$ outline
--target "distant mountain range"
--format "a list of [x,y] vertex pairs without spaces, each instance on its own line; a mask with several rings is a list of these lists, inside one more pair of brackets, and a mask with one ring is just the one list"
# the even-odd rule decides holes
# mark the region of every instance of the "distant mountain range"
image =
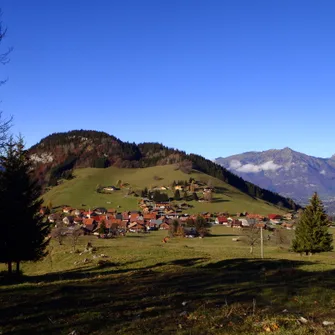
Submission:
[[302,205],[306,204],[314,192],[318,192],[329,212],[335,213],[335,155],[330,158],[320,158],[311,156],[297,152],[289,148],[285,148],[281,150],[269,150],[261,152],[248,152],[231,156],[225,158],[219,157],[214,161],[245,180],[249,181],[261,187],[291,198]]

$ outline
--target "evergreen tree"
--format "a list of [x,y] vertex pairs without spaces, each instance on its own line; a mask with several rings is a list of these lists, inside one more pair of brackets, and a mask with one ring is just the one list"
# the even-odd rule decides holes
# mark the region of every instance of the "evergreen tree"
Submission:
[[190,192],[193,192],[191,193],[195,192],[195,185],[193,179],[191,183],[190,182],[190,187],[189,188]]
[[169,230],[169,236],[172,237],[176,236],[177,234],[178,229],[179,225],[179,221],[176,219],[174,219],[170,225]]
[[161,192],[157,190],[156,189],[153,193],[152,197],[153,201],[158,202],[165,202],[169,201],[168,195],[165,193],[161,193]]
[[207,222],[206,219],[199,215],[198,215],[194,223],[195,225],[195,227],[200,236],[203,237],[209,235],[209,231],[210,223]]
[[295,238],[292,243],[293,250],[296,252],[301,253],[305,252],[306,254],[323,252],[332,250],[332,235],[328,231],[329,220],[326,214],[322,203],[316,192],[312,197],[310,203],[303,212],[299,220],[295,233]]
[[98,230],[98,233],[103,235],[104,234],[106,233],[106,228],[107,230],[105,220],[102,220],[100,226]]
[[48,210],[49,208],[49,213],[51,213],[53,208],[53,204],[52,203],[50,199],[47,205]]
[[199,200],[196,192],[195,192],[192,194],[193,200],[198,201]]
[[180,195],[180,191],[177,189],[174,194],[174,200],[180,200],[181,196]]
[[[0,214],[3,219],[0,224],[1,225],[0,246],[0,262],[7,263],[8,267],[8,272],[12,273],[12,263],[16,262],[16,270],[19,274],[21,261],[36,261],[47,255],[45,250],[49,242],[48,235],[50,230],[48,222],[44,220],[39,211],[43,201],[40,197],[41,191],[37,181],[32,179],[31,175],[32,169],[30,161],[24,149],[22,138],[15,142],[11,139],[6,149],[5,155],[1,157],[1,165],[3,169],[0,174]],[[10,214],[8,218],[8,213],[15,213],[14,215]]]

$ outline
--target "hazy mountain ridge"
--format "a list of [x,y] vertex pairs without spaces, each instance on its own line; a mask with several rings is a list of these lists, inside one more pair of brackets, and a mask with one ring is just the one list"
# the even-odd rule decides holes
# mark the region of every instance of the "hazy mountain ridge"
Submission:
[[303,153],[297,152],[289,148],[285,148],[280,150],[273,149],[260,152],[248,152],[231,156],[225,158],[221,157],[215,159],[215,162],[240,176],[244,179],[262,187],[278,193],[286,197],[289,197],[302,204],[305,204],[314,192],[317,191],[327,206],[332,207],[332,203],[335,199],[335,157],[327,158],[322,158],[310,156]]

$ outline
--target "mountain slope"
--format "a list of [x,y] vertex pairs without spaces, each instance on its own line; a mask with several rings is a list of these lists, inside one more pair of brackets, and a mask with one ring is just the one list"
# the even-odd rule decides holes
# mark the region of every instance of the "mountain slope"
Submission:
[[315,157],[294,151],[288,147],[281,150],[269,150],[261,152],[248,152],[224,158],[220,157],[214,161],[219,164],[240,176],[244,179],[287,197],[289,197],[300,203],[305,204],[314,192],[317,191],[326,204],[330,204],[335,197],[335,161],[334,157],[328,159]]
[[174,164],[183,172],[188,173],[194,169],[223,181],[228,184],[249,195],[277,205],[279,202],[284,208],[291,209],[297,209],[296,204],[291,200],[247,182],[219,165],[198,155],[191,154],[189,155],[182,151],[166,147],[158,143],[143,143],[139,144],[123,142],[115,137],[102,132],[79,130],[69,132],[53,134],[43,139],[29,150],[29,154],[35,165],[35,173],[42,186],[56,186],[60,179],[71,178],[71,171],[80,168],[87,168],[91,167],[100,168],[104,168],[112,166],[120,168],[142,168]]
[[[140,195],[140,191],[146,187],[150,187],[170,186],[174,180],[188,180],[191,178],[206,183],[210,182],[216,190],[211,203],[203,203],[195,201],[186,202],[194,207],[188,210],[189,213],[196,213],[208,211],[213,212],[225,212],[234,213],[246,211],[253,213],[267,214],[272,213],[281,213],[282,210],[272,205],[261,200],[256,199],[242,192],[223,181],[194,170],[188,174],[176,169],[175,165],[167,165],[144,168],[121,168],[111,167],[104,169],[88,168],[78,169],[74,172],[75,178],[52,188],[47,192],[43,196],[45,203],[52,202],[53,206],[71,205],[77,208],[81,207],[90,208],[100,207],[117,208],[120,206],[120,210],[134,210],[138,209],[138,202],[139,198],[128,194],[129,187]],[[96,188],[98,184],[103,185],[114,185],[118,179],[129,185],[125,188],[108,194],[97,193]],[[173,191],[168,191],[169,196],[173,196]]]

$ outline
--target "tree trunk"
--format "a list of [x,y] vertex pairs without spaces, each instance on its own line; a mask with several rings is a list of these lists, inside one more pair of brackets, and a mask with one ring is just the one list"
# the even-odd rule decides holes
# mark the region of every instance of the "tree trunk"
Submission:
[[12,273],[12,262],[10,261],[7,263],[8,267],[8,274],[11,275]]
[[20,261],[17,261],[16,264],[16,274],[19,275],[20,273]]

